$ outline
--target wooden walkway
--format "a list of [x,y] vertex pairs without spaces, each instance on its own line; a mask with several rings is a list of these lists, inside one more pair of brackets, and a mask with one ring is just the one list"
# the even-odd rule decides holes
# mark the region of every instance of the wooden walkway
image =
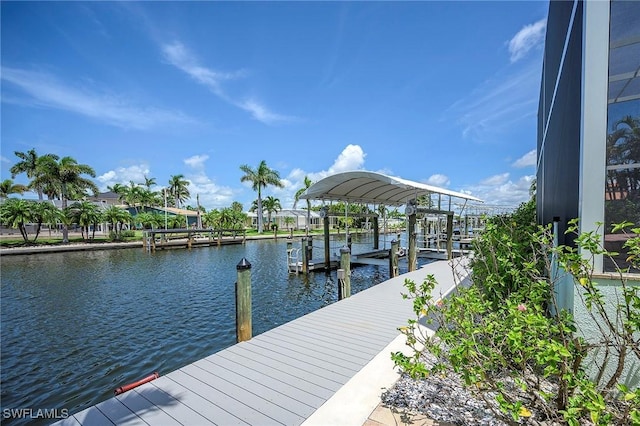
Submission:
[[434,274],[439,284],[433,294],[440,296],[454,286],[452,266],[446,261],[437,261],[420,269],[384,282],[340,302],[335,303],[257,336],[249,341],[237,344],[130,391],[77,413],[56,424],[61,425],[145,425],[203,425],[208,424],[231,425],[300,425],[399,335],[397,328],[406,325],[406,320],[412,317],[411,302],[401,298],[405,277],[420,283],[427,274]]

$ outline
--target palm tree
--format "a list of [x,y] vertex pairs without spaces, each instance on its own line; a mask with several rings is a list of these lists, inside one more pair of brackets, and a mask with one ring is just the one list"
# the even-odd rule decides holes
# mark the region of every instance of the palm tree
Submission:
[[181,203],[189,199],[190,195],[188,188],[190,182],[188,180],[184,179],[184,175],[180,174],[170,176],[169,185],[169,192],[173,197],[175,201],[175,207],[180,208]]
[[27,186],[20,184],[14,184],[12,179],[4,179],[0,184],[0,200],[5,199],[11,194],[21,194],[28,190]]
[[[309,177],[305,175],[304,182],[304,187],[299,189],[296,193],[294,198],[294,202],[293,209],[295,210],[300,197],[313,183]],[[306,199],[307,207],[306,224],[306,228],[307,236],[310,226],[310,219],[311,203],[309,199]]]
[[[36,178],[39,173],[39,160],[43,158],[57,161],[60,158],[54,154],[47,154],[39,157],[34,148],[25,153],[23,152],[15,151],[14,154],[22,160],[13,165],[10,170],[13,179],[19,174],[25,173],[30,180]],[[38,194],[39,201],[43,201],[44,186],[38,185],[34,185],[33,182],[29,184]]]
[[18,228],[25,242],[28,243],[28,235],[24,224],[32,222],[32,215],[31,202],[23,199],[10,198],[1,205],[0,206],[0,216],[3,224],[12,228]]
[[258,196],[257,201],[258,229],[258,233],[263,233],[262,212],[262,199],[261,192],[262,188],[271,185],[281,188],[285,186],[282,183],[278,172],[269,168],[263,159],[255,170],[246,164],[239,167],[245,173],[241,178],[241,182],[247,181],[252,183],[252,189],[257,192]]
[[238,212],[243,212],[243,204],[237,201],[233,201],[231,205],[231,209]]
[[144,178],[145,182],[141,184],[148,190],[152,189],[151,188],[151,186],[156,185],[156,178],[148,178],[145,174]]
[[[74,222],[80,225],[83,238],[87,239],[89,239],[89,227],[93,225],[93,239],[95,235],[95,229],[101,218],[101,215],[99,209],[95,204],[88,201],[74,202],[68,209],[70,216]],[[86,238],[85,237],[85,229],[86,231]]]
[[50,202],[41,201],[36,203],[32,206],[32,221],[37,223],[36,232],[33,242],[37,241],[41,228],[42,224],[48,224],[49,228],[49,234],[51,237],[51,229],[52,225],[56,225],[62,221],[63,217],[63,212]]
[[[66,211],[68,202],[70,198],[77,198],[86,194],[86,190],[91,190],[94,194],[98,192],[97,186],[90,180],[81,175],[86,174],[95,177],[95,170],[88,165],[80,164],[73,158],[68,156],[62,158],[58,161],[51,157],[48,158],[42,157],[38,160],[39,173],[31,184],[35,187],[46,187],[48,190],[62,201],[62,209]],[[68,224],[63,222],[63,243],[68,243]]]
[[220,213],[221,212],[216,209],[212,209],[211,211],[205,213],[202,218],[203,222],[203,225],[207,227],[217,229],[215,228],[220,228]]
[[267,223],[271,225],[271,214],[273,213],[277,214],[277,212],[282,210],[281,203],[280,205],[280,200],[272,196],[267,196],[263,202],[263,208],[267,213]]
[[137,214],[134,219],[136,224],[140,224],[144,229],[154,229],[159,226],[164,222],[164,218],[159,215],[147,212],[142,212],[144,213]]
[[106,210],[104,211],[102,216],[104,220],[112,224],[113,228],[113,233],[114,239],[119,239],[122,229],[123,223],[129,223],[132,218],[131,214],[127,211],[115,206],[111,206]]

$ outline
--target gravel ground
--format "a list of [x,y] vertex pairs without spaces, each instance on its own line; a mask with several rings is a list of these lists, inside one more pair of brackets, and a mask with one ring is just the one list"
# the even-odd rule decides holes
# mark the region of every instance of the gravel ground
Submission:
[[453,372],[442,376],[433,374],[422,380],[415,380],[404,373],[392,388],[383,393],[382,402],[387,405],[416,412],[422,413],[439,422],[446,422],[458,425],[475,425],[502,426],[507,424],[497,418],[485,402],[475,397],[464,388],[462,383],[458,376]]
[[[383,404],[396,408],[424,414],[435,421],[461,425],[503,426],[508,424],[497,417],[487,403],[481,398],[475,396],[464,388],[462,381],[456,373],[450,371],[445,374],[433,374],[424,379],[418,380],[413,379],[404,373],[393,387],[383,393],[381,399]],[[557,424],[553,422],[541,422],[536,420],[536,412],[531,418],[521,418],[521,424],[551,426]],[[423,361],[428,368],[435,363],[436,359],[430,353],[423,353]],[[487,394],[487,400],[493,401],[493,397]]]

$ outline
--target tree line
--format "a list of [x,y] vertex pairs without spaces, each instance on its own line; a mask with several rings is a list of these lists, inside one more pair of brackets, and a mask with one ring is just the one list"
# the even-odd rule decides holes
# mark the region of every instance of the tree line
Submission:
[[[208,211],[199,205],[195,207],[183,205],[191,196],[189,189],[190,182],[181,174],[170,176],[167,187],[155,191],[156,179],[145,175],[144,182],[138,183],[131,181],[127,184],[117,183],[106,188],[118,196],[119,201],[133,209],[134,215],[125,210],[113,206],[103,211],[87,200],[91,193],[96,196],[99,189],[90,178],[95,178],[96,172],[91,166],[79,163],[74,158],[67,156],[62,158],[55,154],[38,155],[34,148],[26,152],[14,152],[18,160],[10,169],[12,178],[0,182],[0,199],[4,200],[0,213],[3,224],[19,229],[24,239],[29,242],[26,224],[35,224],[35,235],[33,241],[37,239],[43,224],[54,226],[61,225],[63,242],[68,243],[68,227],[73,224],[80,226],[84,237],[89,238],[89,229],[100,223],[112,224],[112,238],[121,238],[122,229],[134,224],[144,228],[168,227],[173,228],[186,227],[186,217],[174,214],[169,218],[161,214],[152,212],[149,208],[166,206],[201,211],[203,225],[221,229],[241,229],[247,218],[241,203],[234,201],[230,207]],[[246,164],[239,167],[242,172],[240,182],[250,182],[257,196],[249,211],[257,212],[258,232],[263,233],[263,213],[267,213],[267,223],[271,223],[271,215],[282,210],[280,200],[272,196],[262,197],[262,190],[269,186],[284,187],[278,172],[268,167],[264,159],[255,169]],[[10,194],[22,194],[28,191],[37,192],[39,202],[20,199],[8,198]],[[16,184],[12,179],[23,173],[29,180],[28,185]],[[299,197],[313,182],[305,176],[305,186],[294,195],[296,204]],[[50,203],[42,203],[45,196],[50,200],[61,200],[61,210]],[[312,209],[307,199],[307,210]]]

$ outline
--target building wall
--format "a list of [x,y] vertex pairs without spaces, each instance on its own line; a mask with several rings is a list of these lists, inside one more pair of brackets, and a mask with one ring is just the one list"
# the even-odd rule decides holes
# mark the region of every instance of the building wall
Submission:
[[538,114],[538,129],[537,212],[539,223],[544,224],[552,223],[556,217],[559,221],[560,243],[571,244],[571,238],[564,235],[567,221],[578,216],[578,199],[580,155],[580,125],[582,74],[582,3],[559,1],[550,1],[540,99],[540,110]]
[[[632,166],[634,159],[621,160],[612,156],[617,150],[608,142],[612,129],[612,112],[624,107],[626,111],[638,111],[628,102],[640,102],[640,17],[640,2],[620,1],[562,1],[552,0],[549,6],[543,73],[539,103],[538,126],[537,212],[539,223],[546,224],[558,220],[557,240],[559,244],[572,244],[572,237],[564,235],[567,221],[579,217],[581,231],[596,231],[606,245],[610,240],[609,229],[601,227],[598,222],[612,222],[607,217],[605,182],[621,170],[628,174],[627,170],[638,169],[638,198],[629,197],[630,191],[613,190],[616,195],[625,197],[637,206],[638,217],[631,214],[634,210],[623,210],[617,219],[628,220],[640,226],[640,166]],[[591,342],[600,342],[602,320],[592,316],[584,303],[581,286],[576,284],[572,276],[556,266],[552,272],[556,278],[555,287],[558,306],[573,313],[579,333]],[[593,258],[597,287],[603,296],[607,312],[614,316],[618,305],[625,302],[621,295],[621,282],[602,272],[613,269],[600,255]],[[627,356],[623,382],[636,387],[640,379],[640,360],[633,356]],[[593,367],[590,371],[594,376],[598,366],[605,362],[602,351],[585,363]],[[625,153],[637,151],[640,164],[640,139],[634,144],[627,144]],[[638,277],[624,274],[630,285],[639,285]],[[614,371],[616,364],[609,360],[605,377]],[[612,88],[625,96],[612,95]],[[583,256],[591,259],[590,254],[582,249]]]

